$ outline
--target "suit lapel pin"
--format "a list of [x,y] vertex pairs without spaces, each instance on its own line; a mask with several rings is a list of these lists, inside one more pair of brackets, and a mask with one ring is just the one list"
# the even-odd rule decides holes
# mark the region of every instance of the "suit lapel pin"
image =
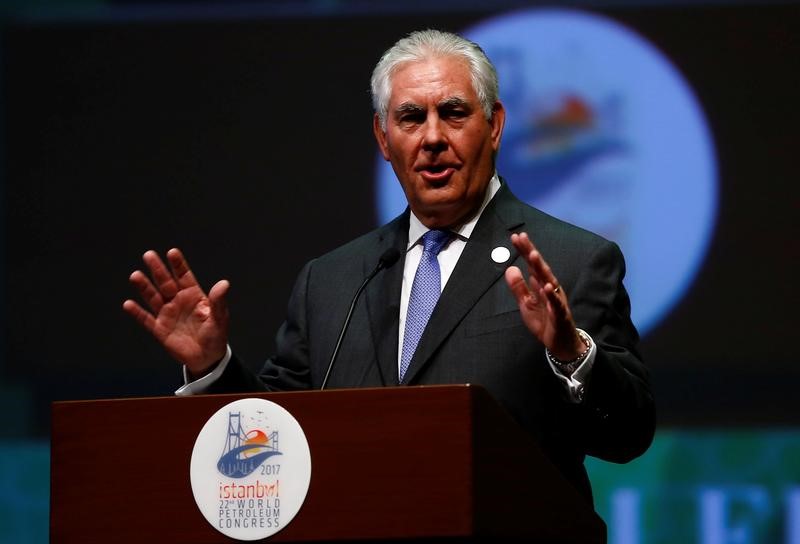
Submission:
[[500,246],[493,249],[491,253],[491,257],[494,262],[498,264],[506,263],[511,255],[509,249],[505,247]]

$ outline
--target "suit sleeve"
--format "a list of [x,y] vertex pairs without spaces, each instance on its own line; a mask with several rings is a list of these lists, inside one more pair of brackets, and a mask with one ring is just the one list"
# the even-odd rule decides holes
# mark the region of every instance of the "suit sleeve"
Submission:
[[302,390],[311,388],[306,309],[308,280],[313,261],[307,263],[299,275],[289,300],[286,319],[276,334],[276,354],[268,359],[257,376],[241,361],[234,354],[225,371],[216,382],[209,387],[207,393],[234,393],[238,392]]
[[625,272],[624,258],[616,244],[604,241],[590,258],[589,265],[580,271],[570,297],[572,310],[577,326],[587,331],[592,337],[598,348],[583,404],[567,408],[573,411],[580,431],[577,435],[585,442],[582,449],[589,455],[616,462],[626,462],[644,453],[652,441],[655,429],[655,410],[649,382],[649,374],[637,349],[638,334],[630,318],[630,300],[622,282]]

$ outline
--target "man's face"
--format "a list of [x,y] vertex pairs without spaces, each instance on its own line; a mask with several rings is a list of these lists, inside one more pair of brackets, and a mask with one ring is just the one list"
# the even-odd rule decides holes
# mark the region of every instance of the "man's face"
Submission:
[[388,107],[385,133],[381,128],[376,114],[374,121],[374,132],[385,159],[390,162],[402,186],[409,204],[416,216],[429,228],[441,228],[453,226],[468,220],[481,204],[494,168],[493,157],[499,147],[504,120],[504,110],[500,102],[496,102],[492,119],[487,120],[472,84],[466,61],[451,56],[407,63],[394,73],[391,80],[392,91]]

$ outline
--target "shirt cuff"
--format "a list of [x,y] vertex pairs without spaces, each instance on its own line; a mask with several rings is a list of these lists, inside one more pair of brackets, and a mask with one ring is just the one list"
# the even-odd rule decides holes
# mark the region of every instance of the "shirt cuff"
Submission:
[[225,355],[212,371],[204,376],[194,381],[189,382],[187,369],[184,364],[183,371],[184,385],[175,391],[175,396],[189,396],[205,392],[223,373],[232,356],[231,347],[227,345]]
[[571,374],[552,363],[548,357],[545,357],[548,363],[556,376],[564,385],[570,402],[577,404],[583,401],[584,395],[585,385],[588,380],[596,356],[597,350],[596,344],[590,336],[583,329],[578,329],[590,340],[591,344],[589,351],[583,361]]

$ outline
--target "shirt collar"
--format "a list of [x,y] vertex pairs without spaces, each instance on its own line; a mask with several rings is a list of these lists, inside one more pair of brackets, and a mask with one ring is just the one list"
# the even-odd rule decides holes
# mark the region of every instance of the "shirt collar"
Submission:
[[[456,228],[451,229],[461,240],[468,240],[485,208],[500,188],[501,184],[497,172],[495,172],[490,181],[488,186],[482,203],[478,210],[470,220]],[[411,210],[409,221],[409,228],[408,245],[407,250],[417,244],[425,233],[430,229],[423,225]]]

